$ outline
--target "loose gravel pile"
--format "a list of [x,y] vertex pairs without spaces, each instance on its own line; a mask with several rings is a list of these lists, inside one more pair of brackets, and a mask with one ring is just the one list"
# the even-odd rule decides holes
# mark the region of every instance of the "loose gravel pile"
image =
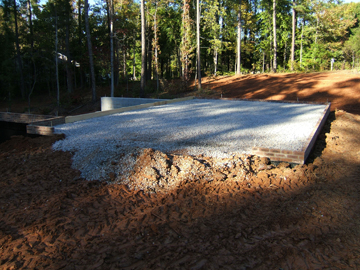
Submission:
[[195,99],[188,101],[122,113],[56,126],[55,133],[65,133],[66,138],[54,144],[53,149],[74,152],[73,166],[82,172],[82,176],[89,180],[108,178],[112,163],[122,161],[125,167],[124,171],[128,170],[135,164],[137,155],[145,148],[150,148],[164,152],[182,152],[191,155],[200,155],[224,158],[239,154],[250,154],[253,146],[291,150],[301,150],[323,113],[326,106],[322,105],[248,101],[212,100]]

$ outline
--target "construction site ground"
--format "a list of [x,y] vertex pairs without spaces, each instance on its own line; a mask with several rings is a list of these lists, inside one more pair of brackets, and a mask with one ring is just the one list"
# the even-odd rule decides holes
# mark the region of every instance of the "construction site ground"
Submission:
[[[213,97],[271,99],[332,102],[332,111],[317,141],[313,152],[305,165],[291,166],[287,163],[271,164],[267,158],[245,155],[240,155],[224,160],[201,156],[190,156],[179,153],[163,153],[153,149],[145,149],[135,158],[135,166],[126,185],[112,182],[115,176],[110,174],[107,182],[82,180],[79,172],[71,167],[71,152],[52,151],[52,144],[63,136],[31,138],[17,135],[0,145],[0,269],[356,269],[360,267],[360,75],[344,73],[312,73],[308,74],[265,74],[204,79],[202,96]],[[120,166],[119,160],[113,160],[112,166]],[[166,182],[162,177],[162,170],[167,173]],[[188,169],[179,171],[179,167]]]

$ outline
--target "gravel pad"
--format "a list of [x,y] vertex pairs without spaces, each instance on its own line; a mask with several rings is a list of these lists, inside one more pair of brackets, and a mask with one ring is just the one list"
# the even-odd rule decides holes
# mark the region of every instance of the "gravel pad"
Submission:
[[237,154],[250,154],[253,146],[290,150],[300,150],[304,147],[307,140],[323,113],[326,105],[300,104],[272,102],[194,99],[193,100],[122,113],[56,126],[55,133],[65,133],[66,138],[54,144],[53,149],[74,152],[74,159],[73,166],[81,171],[83,176],[89,180],[106,178],[112,161],[119,160],[122,156],[130,154],[144,148],[151,148],[165,152],[176,151],[184,151],[191,155],[197,155],[202,154],[206,156],[227,157]]

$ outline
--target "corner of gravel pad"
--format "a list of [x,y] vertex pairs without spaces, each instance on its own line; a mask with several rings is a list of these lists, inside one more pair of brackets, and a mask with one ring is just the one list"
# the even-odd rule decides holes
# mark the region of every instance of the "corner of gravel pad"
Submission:
[[192,156],[187,154],[186,150],[179,150],[175,152],[166,153],[150,148],[137,148],[130,151],[123,151],[117,158],[113,158],[107,161],[108,165],[106,169],[107,175],[99,180],[107,182],[109,184],[122,184],[133,190],[141,190],[147,193],[160,193],[169,191],[189,182],[194,182],[198,181],[202,182],[223,181],[227,180],[236,181],[250,180],[251,176],[261,171],[274,168],[269,159],[247,154],[235,155],[228,158],[221,158],[209,157],[202,155]]

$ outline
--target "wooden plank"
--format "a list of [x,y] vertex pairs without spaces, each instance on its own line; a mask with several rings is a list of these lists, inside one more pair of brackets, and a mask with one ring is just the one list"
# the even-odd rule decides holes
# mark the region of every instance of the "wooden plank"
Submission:
[[47,119],[54,118],[54,116],[39,115],[31,114],[11,113],[4,112],[0,112],[0,121],[10,122],[21,123],[31,123],[39,121],[42,121]]
[[32,134],[41,135],[50,136],[54,134],[54,127],[46,126],[45,126],[27,125],[27,132],[28,134]]
[[65,117],[61,116],[63,117],[55,117],[40,121],[37,121],[32,123],[33,125],[42,126],[53,126],[63,124],[65,123]]

